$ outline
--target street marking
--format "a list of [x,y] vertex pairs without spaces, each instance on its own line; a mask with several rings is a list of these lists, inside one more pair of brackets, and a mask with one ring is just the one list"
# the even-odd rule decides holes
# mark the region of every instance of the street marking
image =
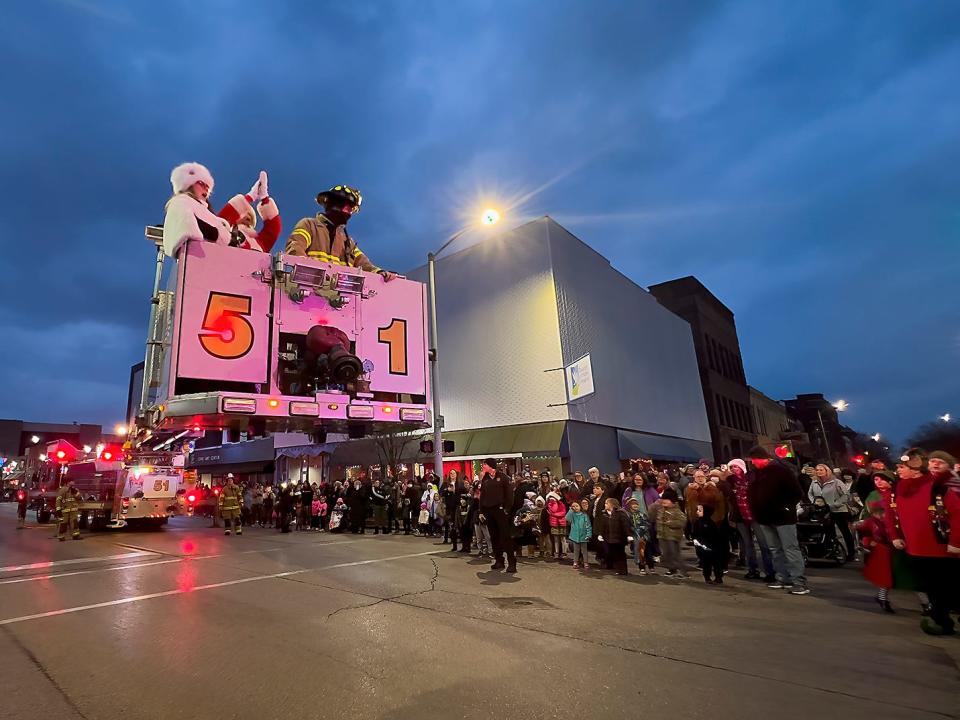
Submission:
[[[35,575],[12,579],[0,580],[0,585],[16,584],[27,582],[48,580],[74,576],[107,572],[166,564],[177,563],[190,560],[201,560],[239,555],[267,553],[288,550],[290,546],[286,546],[257,550],[250,550],[233,553],[214,554],[194,556],[178,556],[168,560],[123,565],[105,568],[100,568],[45,575]],[[339,542],[317,543],[313,545],[331,546],[349,544],[360,542],[360,540],[348,540]],[[160,551],[133,554],[138,556],[159,555],[167,554]]]
[[44,562],[21,565],[0,567],[0,572],[13,572],[23,570],[44,569],[56,566],[115,560],[129,559],[158,554],[154,552],[144,551],[138,551],[136,552],[126,553],[107,556],[101,556],[53,561],[48,561]]
[[24,577],[4,580],[0,580],[0,585],[4,585],[46,580],[81,575],[113,571],[150,566],[182,562],[183,558],[170,559],[136,564],[123,565],[106,568],[101,568],[45,575]]
[[130,597],[104,602],[0,620],[0,626],[33,620],[80,612],[88,610],[127,604],[157,598],[189,593],[265,580],[288,577],[299,574],[379,563],[402,559],[426,556],[446,552],[445,550],[430,551],[389,557],[335,564],[316,568],[307,568],[222,582],[203,585],[188,589],[177,589]]

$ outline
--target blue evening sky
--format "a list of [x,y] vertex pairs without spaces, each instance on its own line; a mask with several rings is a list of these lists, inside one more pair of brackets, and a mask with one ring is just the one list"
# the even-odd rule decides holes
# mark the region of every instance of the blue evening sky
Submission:
[[960,2],[589,2],[492,0],[364,2],[113,2],[105,0],[38,0],[7,3],[1,12],[4,105],[0,116],[2,242],[0,418],[113,423],[123,418],[129,366],[142,357],[153,251],[142,237],[143,225],[161,221],[171,167],[187,159],[206,163],[216,176],[215,202],[247,189],[264,167],[287,226],[315,210],[315,192],[344,181],[364,191],[364,210],[351,225],[363,248],[380,265],[405,270],[417,265],[487,196],[523,201],[506,223],[549,213],[642,286],[693,273],[736,313],[748,381],[775,399],[813,391],[851,402],[845,421],[861,430],[899,440],[916,426],[948,411],[960,416]]

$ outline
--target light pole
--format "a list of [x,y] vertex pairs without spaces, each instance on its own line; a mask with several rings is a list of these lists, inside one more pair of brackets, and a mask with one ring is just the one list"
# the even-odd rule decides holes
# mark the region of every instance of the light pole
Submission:
[[[469,225],[455,232],[436,252],[428,253],[428,286],[430,321],[430,345],[429,354],[431,365],[431,380],[433,415],[434,474],[439,483],[443,479],[443,471],[442,426],[441,422],[438,359],[438,330],[435,267],[436,257],[474,226]],[[481,216],[480,225],[490,226],[498,222],[500,218],[499,212],[493,209],[486,209]]]
[[[834,459],[830,450],[828,438],[820,410],[818,408],[817,413],[827,455],[827,458],[832,465],[834,463]],[[841,399],[831,405],[836,409],[837,412],[843,412],[848,408],[849,403]]]

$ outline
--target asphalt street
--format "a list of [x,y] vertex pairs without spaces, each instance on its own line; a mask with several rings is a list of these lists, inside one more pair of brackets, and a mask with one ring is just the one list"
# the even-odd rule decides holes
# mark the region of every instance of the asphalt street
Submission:
[[767,718],[960,718],[960,638],[932,638],[919,633],[917,603],[911,594],[894,592],[895,617],[880,613],[857,567],[812,570],[812,596],[795,597],[738,579],[743,571],[733,571],[724,588],[707,586],[693,570],[689,581],[577,571],[551,561],[524,561],[516,577],[489,571],[488,562],[447,552],[437,541],[411,537],[290,533],[251,528],[240,537],[225,537],[202,519],[180,518],[161,531],[88,533],[82,542],[54,540],[52,525],[14,531],[14,505],[4,504],[0,516],[0,718],[337,718],[740,718],[752,715]]

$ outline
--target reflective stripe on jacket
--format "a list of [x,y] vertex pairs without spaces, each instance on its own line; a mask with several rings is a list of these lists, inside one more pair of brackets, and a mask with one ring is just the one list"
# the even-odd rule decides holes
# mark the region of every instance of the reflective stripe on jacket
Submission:
[[334,226],[328,218],[321,214],[313,218],[304,218],[298,222],[288,238],[284,252],[291,255],[308,256],[325,262],[357,268],[370,272],[380,272],[380,268],[374,265],[360,249],[342,224],[336,226],[331,241],[331,230]]

